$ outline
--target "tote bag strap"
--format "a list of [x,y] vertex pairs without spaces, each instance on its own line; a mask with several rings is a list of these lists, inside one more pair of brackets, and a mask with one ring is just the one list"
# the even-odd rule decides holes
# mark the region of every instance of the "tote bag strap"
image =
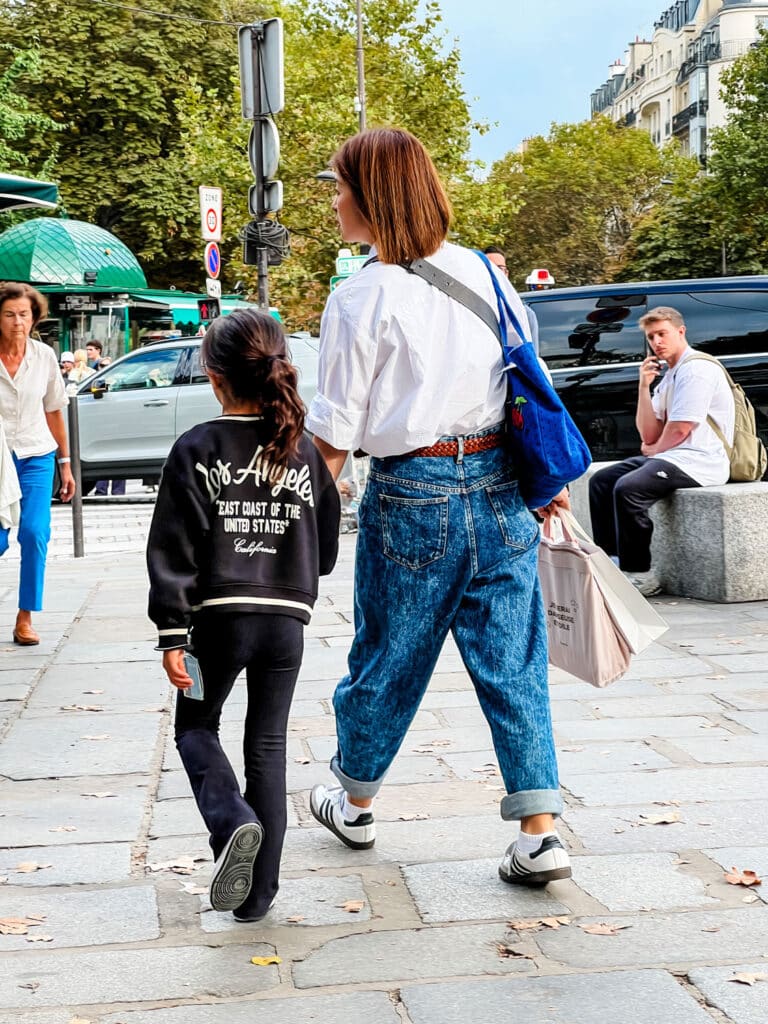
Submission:
[[495,335],[497,341],[502,342],[502,331],[497,317],[491,306],[484,299],[461,282],[436,266],[423,259],[418,259],[401,264],[408,272],[420,277],[439,290],[454,299],[477,315]]

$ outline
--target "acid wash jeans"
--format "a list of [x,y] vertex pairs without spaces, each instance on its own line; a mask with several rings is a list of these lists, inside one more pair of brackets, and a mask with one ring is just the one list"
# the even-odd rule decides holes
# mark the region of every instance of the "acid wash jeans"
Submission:
[[537,571],[538,524],[522,502],[509,456],[502,447],[465,456],[461,451],[457,457],[393,457],[371,460],[371,472],[361,504],[355,575],[355,637],[348,660],[349,673],[338,685],[334,697],[339,747],[330,766],[345,790],[353,797],[368,798],[377,793],[421,702],[448,632],[452,633],[489,725],[507,795],[502,799],[501,814],[506,821],[541,813],[560,814],[562,810],[550,716],[547,676],[547,635]]

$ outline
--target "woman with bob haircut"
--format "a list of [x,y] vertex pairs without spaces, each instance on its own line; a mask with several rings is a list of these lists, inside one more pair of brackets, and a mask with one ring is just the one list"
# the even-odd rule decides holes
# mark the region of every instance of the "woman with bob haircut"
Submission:
[[[21,556],[18,612],[12,635],[14,643],[25,647],[40,644],[40,637],[32,626],[32,612],[42,609],[47,550],[51,528],[51,498],[56,460],[59,464],[61,483],[60,496],[62,501],[70,501],[75,491],[75,483],[71,472],[67,433],[63,410],[68,403],[64,382],[53,348],[30,336],[37,324],[47,316],[47,303],[43,295],[26,283],[0,283],[0,416],[21,487],[21,511],[18,534]],[[8,549],[8,530],[0,528],[0,556]]]
[[[507,848],[498,872],[506,882],[534,886],[571,875],[570,860],[553,827],[562,809],[549,708],[546,628],[537,574],[538,525],[519,495],[514,465],[502,442],[506,390],[501,349],[493,332],[470,310],[400,265],[421,257],[452,276],[497,308],[491,273],[476,253],[447,242],[451,206],[427,150],[405,130],[384,128],[358,134],[343,144],[330,163],[336,178],[334,206],[344,241],[374,245],[372,259],[330,295],[322,320],[318,390],[306,421],[333,475],[338,477],[349,450],[362,449],[372,457],[370,477],[361,504],[355,580],[355,633],[346,674],[334,693],[339,748],[330,763],[340,787],[315,786],[309,803],[314,817],[353,850],[371,848],[376,838],[371,805],[417,711],[448,633],[453,635],[488,722],[507,793],[500,804],[504,820],[521,820],[520,834]],[[522,324],[527,322],[523,305],[505,277],[498,276]]]

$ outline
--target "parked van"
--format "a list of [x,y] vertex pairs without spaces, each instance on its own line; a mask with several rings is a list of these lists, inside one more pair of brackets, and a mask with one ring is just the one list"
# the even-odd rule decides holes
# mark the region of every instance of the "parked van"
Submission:
[[595,461],[619,460],[639,453],[639,440],[635,424],[639,365],[646,353],[645,340],[637,321],[656,306],[672,306],[684,316],[690,345],[720,359],[735,381],[741,384],[755,408],[758,431],[768,446],[768,276],[741,277],[613,284],[528,292],[520,297],[534,310],[539,324],[540,354],[547,363],[560,396],[587,440]]

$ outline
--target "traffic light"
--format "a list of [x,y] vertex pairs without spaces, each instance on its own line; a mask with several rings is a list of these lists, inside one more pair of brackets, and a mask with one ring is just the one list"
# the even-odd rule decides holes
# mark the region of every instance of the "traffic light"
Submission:
[[205,299],[198,299],[197,303],[199,315],[201,321],[211,321],[221,315],[220,303],[218,299],[211,298]]

